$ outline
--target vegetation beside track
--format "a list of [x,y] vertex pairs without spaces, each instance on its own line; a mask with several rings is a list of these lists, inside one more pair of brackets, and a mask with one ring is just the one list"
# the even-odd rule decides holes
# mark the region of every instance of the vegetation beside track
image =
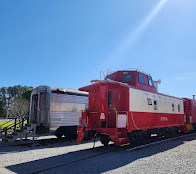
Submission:
[[[6,122],[1,122],[0,120],[0,131],[4,129],[3,128],[7,127],[14,126],[15,121],[13,120],[14,121]],[[18,124],[19,122],[18,120],[16,123],[16,129],[20,129],[20,124]],[[8,132],[11,133],[9,132],[13,132],[13,129],[10,129]],[[27,124],[27,121],[24,121],[24,125]]]

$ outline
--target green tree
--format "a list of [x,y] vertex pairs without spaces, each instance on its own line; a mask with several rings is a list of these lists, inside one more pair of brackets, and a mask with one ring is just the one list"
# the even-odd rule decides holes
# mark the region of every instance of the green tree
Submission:
[[6,87],[2,87],[1,89],[0,87],[0,117],[6,117],[6,90],[7,92]]
[[6,117],[6,110],[4,108],[4,104],[1,97],[0,98],[0,117]]
[[35,88],[31,88],[27,89],[22,95],[22,98],[30,100],[31,94],[31,93],[34,89]]
[[[33,87],[32,86],[28,87],[28,86],[15,85],[15,86],[4,87],[0,88],[0,99],[1,97],[0,106],[0,117],[4,117],[9,115],[8,114],[12,113],[12,115],[19,111],[21,112],[19,113],[26,113],[27,107],[23,107],[19,104],[22,103],[23,103],[23,105],[29,106],[29,104],[30,94],[33,89]],[[25,112],[21,111],[21,108],[25,108]],[[23,100],[21,99],[26,99],[26,104],[25,101],[25,100]],[[30,89],[29,91],[27,90]],[[19,100],[16,100],[17,99]]]

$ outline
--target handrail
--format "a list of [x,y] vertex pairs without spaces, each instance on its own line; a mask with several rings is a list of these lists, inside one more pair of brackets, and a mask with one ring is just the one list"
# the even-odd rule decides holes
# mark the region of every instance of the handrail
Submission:
[[104,71],[100,71],[100,81],[101,79],[101,75],[102,73],[105,80],[105,76]]
[[110,69],[107,69],[107,76],[111,74],[112,74],[112,70],[111,72]]
[[126,129],[128,126],[128,112],[126,111],[119,111],[115,108],[109,108],[115,110],[116,114],[116,129],[118,127],[117,123],[118,125],[118,114],[121,112],[125,112],[127,117],[127,118],[126,122],[127,120],[126,124]]
[[126,68],[130,71],[135,71],[140,72],[149,76],[152,76],[150,74],[140,70],[136,68]]
[[[108,112],[107,110],[108,113],[110,109],[116,111],[115,112],[116,118],[116,125],[115,125],[117,129],[118,125],[117,126],[118,123],[118,114],[123,112],[124,113],[125,113],[127,117],[126,124],[126,129],[128,126],[128,112],[126,111],[119,111],[115,108],[109,108]],[[98,114],[101,112],[89,112],[89,114]],[[79,118],[79,113],[78,116]],[[83,127],[83,126],[82,125],[82,127]]]
[[14,119],[16,118],[12,119],[0,125],[0,129],[1,127],[2,126],[14,120],[16,120]]
[[[17,118],[15,118],[15,122],[14,123],[10,125],[3,128],[3,132],[2,130],[0,133],[6,132],[4,131],[5,129],[6,128],[7,131],[13,129],[14,129],[14,132],[16,130],[16,126],[22,123],[22,126],[19,128],[22,129],[24,128],[24,121],[26,121],[27,120],[29,115],[24,117],[21,119],[22,120],[17,122]],[[12,119],[12,121],[13,121],[13,120]]]
[[88,112],[93,114],[96,113],[100,113],[98,112]]
[[117,126],[117,120],[118,112],[116,108],[109,108],[115,110],[116,114],[116,128]]
[[[80,123],[82,128],[83,127],[82,122],[81,123],[82,119],[82,114],[83,110],[81,111],[79,111],[78,114],[78,126],[76,127],[80,127]],[[81,120],[79,119],[81,118]]]

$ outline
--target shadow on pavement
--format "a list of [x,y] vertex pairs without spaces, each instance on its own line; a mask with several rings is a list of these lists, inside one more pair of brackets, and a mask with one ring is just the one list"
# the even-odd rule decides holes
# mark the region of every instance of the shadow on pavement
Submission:
[[60,139],[56,138],[51,139],[53,140],[49,139],[43,140],[39,140],[35,142],[30,142],[22,144],[18,144],[6,146],[0,146],[0,156],[1,154],[21,152],[32,150],[40,149],[53,148],[69,146],[84,144],[89,143],[93,143],[93,141],[84,141],[80,143],[77,143],[76,140],[68,140],[65,138]]
[[[182,145],[185,141],[189,141],[196,140],[196,136],[191,136],[176,140],[173,140],[148,147],[142,148],[139,150],[135,150],[131,151],[127,150],[131,147],[125,146],[127,147],[116,147],[112,145],[105,147],[99,147],[92,149],[83,150],[72,152],[65,154],[61,155],[29,162],[6,167],[10,171],[23,174],[30,173],[40,172],[44,169],[43,173],[99,173],[105,172],[119,168],[131,163],[136,160],[151,156],[168,150],[176,147]],[[112,152],[103,154],[104,152],[111,151]],[[50,171],[46,169],[51,168]],[[102,154],[104,155],[98,155]]]

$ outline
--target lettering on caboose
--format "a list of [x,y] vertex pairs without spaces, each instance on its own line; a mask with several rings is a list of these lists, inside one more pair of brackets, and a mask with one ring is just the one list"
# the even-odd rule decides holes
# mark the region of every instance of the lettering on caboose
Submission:
[[144,91],[132,88],[129,88],[129,110],[133,112],[150,112],[161,113],[180,114],[184,114],[183,101],[184,100],[168,96],[162,94],[158,94]]

